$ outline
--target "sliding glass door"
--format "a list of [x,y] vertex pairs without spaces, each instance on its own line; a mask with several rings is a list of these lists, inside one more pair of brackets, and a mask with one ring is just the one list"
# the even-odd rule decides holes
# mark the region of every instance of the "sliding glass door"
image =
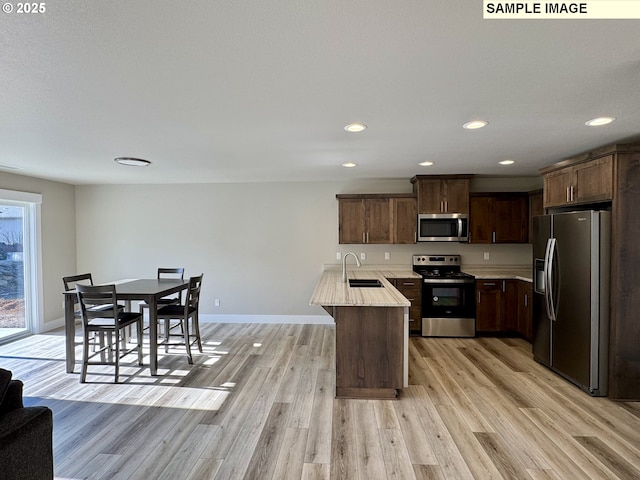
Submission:
[[22,197],[14,192],[0,190],[0,343],[32,332],[37,327],[38,297],[35,293],[38,273],[38,213],[39,202],[13,200]]

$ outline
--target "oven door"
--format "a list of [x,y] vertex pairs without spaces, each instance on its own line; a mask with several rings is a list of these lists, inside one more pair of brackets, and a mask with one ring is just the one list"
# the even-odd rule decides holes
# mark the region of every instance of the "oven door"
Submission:
[[466,281],[456,280],[447,282],[442,280],[428,279],[423,279],[422,300],[422,336],[471,337],[475,336],[475,280]]
[[475,281],[466,282],[462,283],[459,279],[452,282],[446,282],[441,280],[427,279],[423,279],[422,303],[423,311],[423,318],[430,317],[475,317]]

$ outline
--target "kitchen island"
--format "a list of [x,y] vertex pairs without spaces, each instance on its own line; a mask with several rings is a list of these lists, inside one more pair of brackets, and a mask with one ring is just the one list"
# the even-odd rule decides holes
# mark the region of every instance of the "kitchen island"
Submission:
[[357,398],[380,399],[396,398],[400,390],[408,384],[408,310],[410,303],[385,277],[382,272],[367,270],[348,270],[348,279],[379,280],[381,287],[355,287],[343,282],[341,270],[324,270],[313,294],[309,304],[322,306],[334,319],[336,326],[336,398]]

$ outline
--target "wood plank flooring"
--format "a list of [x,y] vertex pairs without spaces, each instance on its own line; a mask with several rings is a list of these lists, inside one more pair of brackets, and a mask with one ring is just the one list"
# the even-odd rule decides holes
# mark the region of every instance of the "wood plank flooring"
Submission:
[[335,400],[334,326],[320,325],[203,324],[204,354],[194,354],[194,366],[187,363],[185,354],[177,349],[159,353],[159,377],[149,377],[148,368],[137,367],[134,354],[124,359],[120,384],[112,384],[112,366],[89,369],[88,384],[78,384],[79,374],[65,374],[63,335],[59,332],[34,336],[0,347],[0,367],[12,370],[25,384],[26,405],[48,405],[54,411],[54,444],[55,472],[57,479],[261,479],[400,479],[640,479],[640,405],[591,397],[532,360],[530,345],[519,338],[429,339],[416,337],[410,339],[410,385],[397,401]]

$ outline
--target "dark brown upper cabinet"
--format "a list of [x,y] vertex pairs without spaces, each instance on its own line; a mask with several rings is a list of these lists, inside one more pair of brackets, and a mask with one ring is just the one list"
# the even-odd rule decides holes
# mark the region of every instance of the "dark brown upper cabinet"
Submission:
[[470,197],[470,243],[490,244],[495,243],[527,243],[528,239],[529,211],[529,193],[509,192],[510,193],[472,193]]
[[447,176],[433,175],[417,175],[411,179],[413,186],[413,190],[417,198],[418,213],[469,213],[469,193],[470,175],[464,175]]

